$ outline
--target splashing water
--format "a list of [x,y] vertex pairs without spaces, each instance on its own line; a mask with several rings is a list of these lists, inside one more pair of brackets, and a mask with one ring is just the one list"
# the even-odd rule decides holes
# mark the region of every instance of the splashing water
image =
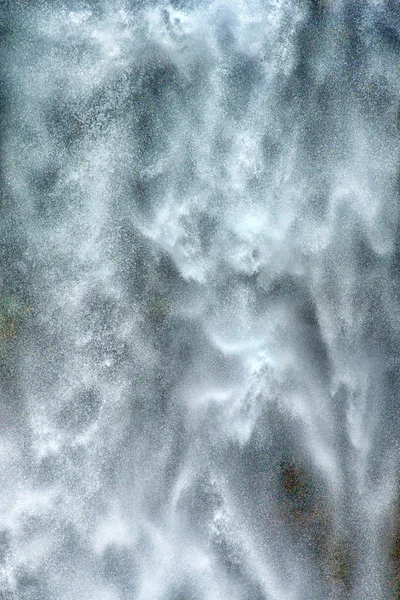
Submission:
[[1,52],[0,389],[0,599],[5,600],[229,600],[392,599],[400,597],[400,523],[398,499],[400,354],[399,111],[400,8],[395,0],[81,0],[12,1],[1,3]]

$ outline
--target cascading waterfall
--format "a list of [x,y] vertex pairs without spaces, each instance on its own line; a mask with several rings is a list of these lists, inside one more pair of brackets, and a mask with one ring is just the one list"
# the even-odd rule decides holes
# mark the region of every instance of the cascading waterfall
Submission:
[[0,600],[393,600],[400,597],[400,523],[398,498],[400,354],[399,115],[400,4],[395,0],[10,0],[1,2],[0,343]]

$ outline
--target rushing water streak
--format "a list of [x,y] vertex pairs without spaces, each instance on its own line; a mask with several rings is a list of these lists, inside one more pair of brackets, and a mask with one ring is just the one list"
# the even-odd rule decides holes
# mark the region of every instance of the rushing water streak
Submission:
[[397,0],[202,0],[10,0],[1,2],[0,332],[0,600],[281,600],[398,598],[400,575],[399,459],[400,321],[399,149],[400,9]]

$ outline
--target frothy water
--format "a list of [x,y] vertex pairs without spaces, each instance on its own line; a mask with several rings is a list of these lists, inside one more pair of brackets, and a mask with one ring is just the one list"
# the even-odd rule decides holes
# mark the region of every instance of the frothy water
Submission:
[[400,307],[399,161],[400,9],[397,0],[81,0],[8,1],[1,4],[1,90],[0,351],[0,600],[301,600],[398,598],[400,577],[399,474]]

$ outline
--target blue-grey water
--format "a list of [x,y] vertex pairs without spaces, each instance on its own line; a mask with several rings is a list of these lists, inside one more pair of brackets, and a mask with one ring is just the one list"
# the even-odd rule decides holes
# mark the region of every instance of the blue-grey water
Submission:
[[400,515],[399,510],[400,424],[400,153],[400,2],[390,0],[3,0],[0,4],[0,600],[392,600],[400,598]]

